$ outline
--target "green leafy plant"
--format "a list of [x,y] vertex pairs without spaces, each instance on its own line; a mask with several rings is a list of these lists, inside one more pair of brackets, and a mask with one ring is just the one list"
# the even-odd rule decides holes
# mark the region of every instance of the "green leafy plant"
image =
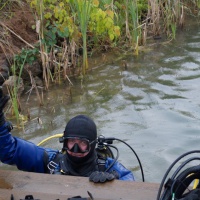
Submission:
[[104,11],[101,8],[95,7],[92,10],[91,15],[91,19],[89,23],[89,30],[94,36],[99,37],[103,40],[108,40],[112,41],[120,36],[120,28],[119,26],[115,26],[114,19],[114,13],[112,10],[108,9]]
[[[83,75],[88,67],[87,55],[88,37],[89,35],[94,38],[99,38],[95,41],[108,41],[112,44],[112,41],[120,36],[120,27],[115,25],[114,14],[112,10],[105,6],[105,7],[101,5],[101,8],[98,0],[65,0],[59,2],[54,0],[43,0],[42,3],[37,0],[29,0],[30,5],[36,10],[38,14],[38,18],[40,19],[40,24],[44,24],[44,26],[40,27],[44,30],[40,30],[43,35],[41,38],[42,42],[51,48],[55,45],[58,45],[59,38],[69,39],[69,44],[72,40],[76,42],[79,48],[83,48]],[[42,9],[42,15],[40,14]]]
[[[25,63],[32,64],[33,64],[34,61],[38,60],[39,52],[40,51],[36,48],[32,49],[28,49],[22,48],[21,53],[17,55],[16,54],[14,58],[15,64],[15,66],[13,70],[21,69],[21,65],[22,67]],[[15,75],[15,72],[14,73]]]
[[43,42],[47,45],[48,49],[50,49],[55,45],[58,43],[59,38],[68,38],[69,36],[69,31],[68,27],[64,27],[64,28],[62,31],[59,27],[59,25],[54,22],[52,25],[50,21],[47,21],[46,28],[44,31],[44,37],[45,35]]

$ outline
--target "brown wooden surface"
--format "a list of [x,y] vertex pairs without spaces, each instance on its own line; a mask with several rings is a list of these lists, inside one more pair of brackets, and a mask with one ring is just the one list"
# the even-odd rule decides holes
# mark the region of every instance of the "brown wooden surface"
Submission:
[[34,199],[47,200],[67,200],[69,197],[78,196],[84,197],[89,199],[88,190],[92,195],[94,200],[155,200],[158,191],[159,185],[151,183],[136,182],[120,181],[116,180],[109,182],[101,184],[101,183],[96,184],[91,182],[89,182],[88,178],[80,177],[69,176],[53,175],[33,173],[17,171],[0,170],[0,200],[11,200],[11,194],[13,194],[15,200],[25,199],[25,195],[33,195]]

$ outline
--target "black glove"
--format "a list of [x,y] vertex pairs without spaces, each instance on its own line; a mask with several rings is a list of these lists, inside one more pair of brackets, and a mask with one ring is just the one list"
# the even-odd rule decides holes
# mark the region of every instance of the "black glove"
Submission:
[[89,180],[95,183],[103,183],[107,181],[110,181],[115,179],[115,175],[111,173],[106,172],[102,172],[97,171],[93,172],[89,177]]
[[3,111],[4,108],[9,99],[9,96],[7,95],[3,96],[3,92],[1,86],[0,89],[0,126],[4,125],[5,121],[5,119]]

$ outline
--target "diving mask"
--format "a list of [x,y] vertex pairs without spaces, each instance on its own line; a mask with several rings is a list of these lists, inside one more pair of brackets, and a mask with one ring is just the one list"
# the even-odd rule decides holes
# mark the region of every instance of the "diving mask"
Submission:
[[92,144],[97,141],[95,140],[91,142],[87,139],[85,138],[69,137],[65,137],[64,140],[64,149],[75,153],[85,153],[90,151],[91,145]]

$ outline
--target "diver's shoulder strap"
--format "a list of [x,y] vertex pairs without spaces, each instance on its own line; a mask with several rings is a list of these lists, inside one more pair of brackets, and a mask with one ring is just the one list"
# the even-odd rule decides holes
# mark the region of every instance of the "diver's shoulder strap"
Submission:
[[105,167],[106,161],[106,159],[100,158],[97,159],[98,170],[104,172],[106,169],[106,165]]
[[55,170],[59,168],[59,163],[61,159],[63,156],[64,155],[60,152],[54,152],[51,154],[49,155],[46,151],[44,154],[44,159],[45,173],[47,173],[54,174]]
[[112,151],[109,146],[103,146],[103,148],[98,147],[95,149],[97,154],[98,159],[97,160],[98,170],[101,171],[105,171],[106,169],[106,161],[108,157],[113,158],[114,158],[113,152]]

